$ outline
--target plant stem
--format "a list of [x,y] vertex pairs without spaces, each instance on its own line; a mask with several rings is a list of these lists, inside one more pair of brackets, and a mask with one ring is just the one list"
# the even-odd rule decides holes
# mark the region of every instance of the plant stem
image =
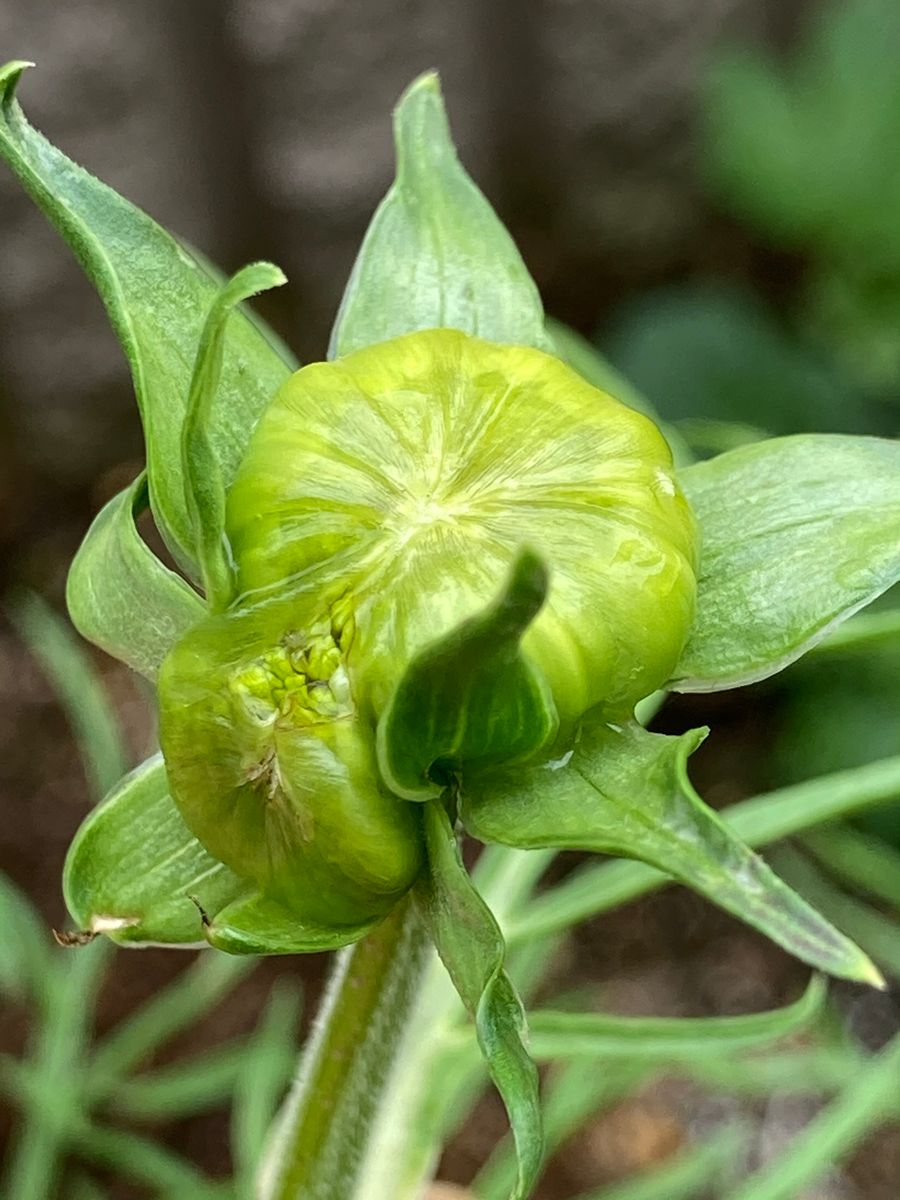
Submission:
[[380,1099],[407,1026],[408,1017],[422,977],[429,942],[410,899],[405,900],[375,930],[340,956],[324,999],[317,1024],[302,1057],[299,1077],[277,1125],[274,1144],[264,1163],[259,1188],[259,1200],[345,1200],[351,1195],[379,1108]]

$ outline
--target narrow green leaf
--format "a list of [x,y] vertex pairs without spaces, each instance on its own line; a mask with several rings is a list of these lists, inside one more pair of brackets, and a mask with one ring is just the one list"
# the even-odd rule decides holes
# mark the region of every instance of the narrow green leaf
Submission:
[[272,264],[260,262],[245,267],[223,284],[211,306],[200,337],[181,440],[182,461],[185,483],[185,501],[195,534],[194,549],[208,603],[216,611],[224,609],[234,596],[234,574],[225,532],[225,487],[217,457],[213,433],[220,418],[214,407],[222,375],[228,319],[237,305],[262,291],[279,286],[287,282],[283,272]]
[[124,1130],[99,1125],[91,1126],[86,1124],[73,1143],[80,1157],[86,1161],[114,1172],[117,1176],[149,1186],[166,1198],[175,1194],[193,1200],[206,1200],[214,1195],[212,1190],[215,1185],[196,1167],[185,1158],[160,1143]]
[[[64,156],[28,124],[13,95],[26,63],[16,62],[0,68],[0,152],[31,197],[63,236],[98,290],[129,361],[145,431],[152,508],[163,537],[185,569],[194,568],[194,541],[186,505],[180,443],[194,359],[205,318],[218,290],[218,283],[177,241],[141,211]],[[222,374],[216,422],[208,433],[224,484],[228,487],[245,449],[249,433],[272,394],[291,371],[274,344],[242,313],[232,323]]]
[[0,986],[0,994],[21,1001],[31,994],[45,992],[48,982],[47,976],[51,970],[47,932],[36,911],[25,896],[4,874],[0,873]]
[[510,1200],[527,1200],[541,1167],[543,1144],[538,1073],[524,1046],[526,1023],[522,1004],[503,968],[505,948],[502,935],[491,912],[473,886],[463,864],[456,838],[441,801],[431,801],[423,807],[429,870],[416,886],[415,895],[439,954],[465,1006],[475,1020],[478,1040],[493,1080],[507,1108],[518,1155],[518,1180]]
[[547,570],[540,558],[528,550],[519,553],[500,597],[484,611],[420,652],[406,670],[378,726],[378,759],[383,778],[392,792],[409,800],[426,800],[438,797],[452,774],[464,764],[468,774],[482,766],[527,759],[553,738],[558,728],[556,709],[547,683],[520,652],[521,639],[545,601],[548,583]]
[[900,851],[878,838],[848,827],[832,826],[810,832],[804,839],[806,845],[831,873],[853,888],[889,904],[900,914]]
[[125,778],[82,824],[69,850],[65,865],[63,885],[67,905],[74,921],[82,930],[105,934],[122,945],[204,945],[204,931],[198,904],[208,913],[215,913],[246,891],[247,885],[209,855],[189,832],[169,794],[163,759],[157,754]]
[[153,681],[161,663],[172,644],[204,617],[205,608],[199,596],[179,577],[165,567],[140,537],[134,519],[147,505],[146,479],[142,476],[107,503],[94,520],[69,570],[66,595],[68,609],[75,628],[87,639]]
[[788,666],[828,634],[834,626],[876,598],[900,578],[900,441],[822,434],[780,438],[747,445],[681,471],[678,476],[699,522],[702,546],[696,619],[671,684],[679,691],[714,691],[762,680]]
[[366,346],[420,329],[449,327],[493,341],[527,345],[550,350],[539,295],[509,234],[456,156],[436,74],[428,73],[416,80],[402,96],[394,116],[397,177],[372,219],[348,283],[332,336],[330,358],[339,357]]
[[888,608],[878,611],[866,612],[852,618],[829,634],[827,638],[816,646],[817,653],[840,653],[862,649],[872,648],[885,644],[889,646],[900,644],[900,608]]
[[552,763],[498,779],[482,792],[463,796],[463,814],[466,827],[479,839],[527,848],[547,846],[595,851],[636,859],[666,872],[769,936],[793,954],[816,967],[839,976],[879,983],[880,975],[865,955],[786,886],[698,797],[687,776],[687,758],[707,734],[701,729],[676,738],[651,734],[634,724],[622,727],[599,724],[586,728],[569,762]]
[[27,593],[13,599],[8,605],[8,613],[18,632],[52,683],[73,730],[83,766],[93,798],[98,801],[124,774],[128,766],[128,755],[120,728],[109,697],[80,644],[65,621],[59,617],[42,598],[33,593]]
[[843,1160],[866,1135],[895,1116],[898,1110],[898,1079],[900,1075],[900,1036],[896,1036],[880,1053],[848,1079],[846,1088],[832,1103],[822,1110],[788,1146],[784,1153],[767,1163],[748,1179],[726,1193],[724,1200],[795,1200],[806,1188],[837,1163]]
[[[863,812],[900,795],[900,755],[862,767],[843,771],[748,799],[725,810],[721,815],[733,832],[753,847],[759,847],[841,817]],[[565,929],[655,890],[669,882],[666,875],[641,863],[620,861],[588,864],[528,903],[528,907],[503,922],[510,943],[530,942],[542,935]]]
[[180,1120],[220,1106],[229,1098],[248,1055],[248,1042],[243,1038],[217,1048],[209,1053],[118,1081],[115,1086],[116,1111],[130,1120],[151,1122]]
[[378,923],[378,918],[357,926],[320,926],[302,922],[283,906],[257,893],[252,893],[236,900],[209,918],[204,930],[208,942],[217,949],[239,955],[267,955],[309,953],[329,951],[353,944]]
[[536,1010],[529,1015],[530,1051],[537,1060],[590,1056],[628,1062],[693,1060],[699,1057],[727,1056],[743,1050],[762,1046],[807,1028],[821,1012],[826,992],[823,979],[815,975],[801,998],[794,1003],[771,1011],[730,1017],[686,1018],[649,1018],[560,1011]]

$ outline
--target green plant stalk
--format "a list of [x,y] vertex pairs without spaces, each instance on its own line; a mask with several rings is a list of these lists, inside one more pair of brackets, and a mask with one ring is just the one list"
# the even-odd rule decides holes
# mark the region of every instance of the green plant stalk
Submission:
[[424,970],[429,941],[410,898],[401,903],[372,933],[340,954],[314,1030],[303,1054],[298,1080],[276,1125],[273,1142],[263,1164],[258,1187],[259,1200],[346,1200],[353,1192],[390,1070],[396,1059]]
[[[418,1200],[434,1172],[441,1150],[488,1083],[487,1072],[470,1025],[468,1041],[460,1045],[453,1034],[466,1019],[461,1002],[436,954],[428,954],[426,971],[381,1102],[357,1188],[346,1200]],[[524,904],[555,853],[551,851],[523,851],[491,845],[484,849],[473,871],[473,881],[498,920],[505,921],[512,910]],[[532,939],[514,955],[508,965],[521,995],[527,1000],[552,956],[557,939]]]

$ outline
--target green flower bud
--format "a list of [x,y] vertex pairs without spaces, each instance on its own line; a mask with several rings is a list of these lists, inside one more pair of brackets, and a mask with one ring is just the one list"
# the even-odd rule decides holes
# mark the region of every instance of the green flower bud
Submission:
[[341,631],[322,616],[315,595],[298,596],[210,617],[187,634],[167,656],[159,676],[160,738],[172,793],[190,829],[209,852],[302,918],[327,925],[351,925],[388,911],[416,877],[422,861],[414,813],[379,785],[371,728],[357,716],[341,646]]
[[[277,393],[257,425],[227,499],[226,524],[238,596],[226,612],[210,616],[177,644],[160,670],[161,740],[173,795],[189,827],[212,854],[301,917],[348,925],[384,913],[413,881],[421,865],[417,812],[405,799],[428,798],[431,763],[466,774],[525,759],[571,738],[578,717],[598,705],[610,719],[623,716],[671,675],[693,616],[695,539],[692,516],[674,481],[670,451],[652,422],[582,380],[558,359],[534,349],[488,343],[449,329],[410,334],[298,372]],[[402,775],[379,773],[375,733],[392,721],[385,757]],[[420,696],[429,726],[416,731]]]
[[549,686],[564,726],[599,704],[611,718],[623,715],[670,677],[692,619],[695,596],[695,527],[688,507],[675,482],[669,448],[651,421],[591,386],[555,357],[529,348],[488,343],[453,330],[439,329],[410,334],[298,372],[283,386],[261,418],[228,499],[226,525],[244,598],[300,586],[315,589],[344,623],[353,622],[347,661],[358,703],[377,720],[413,656],[492,602],[521,545],[532,546],[551,569],[549,599],[523,638],[523,650]]

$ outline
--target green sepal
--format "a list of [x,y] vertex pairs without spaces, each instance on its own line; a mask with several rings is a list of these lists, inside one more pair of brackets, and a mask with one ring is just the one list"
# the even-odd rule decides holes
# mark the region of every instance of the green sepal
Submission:
[[[180,244],[148,216],[71,161],[28,124],[13,96],[26,62],[15,62],[0,68],[0,152],[27,191],[70,246],[100,294],[130,364],[146,440],[151,503],[159,529],[179,563],[191,573],[195,568],[194,541],[186,504],[180,444],[194,358],[206,314],[219,289],[218,281]],[[293,368],[281,356],[276,343],[242,312],[233,320],[222,375],[217,418],[208,435],[225,487],[229,485],[244,451],[249,433],[266,403]]]
[[63,888],[69,912],[78,928],[88,933],[104,933],[122,945],[148,945],[193,946],[205,944],[201,911],[213,915],[248,891],[248,884],[207,853],[187,829],[169,793],[164,763],[157,754],[126,776],[82,823],[69,849],[64,869]]
[[173,644],[205,616],[205,607],[200,597],[180,577],[164,566],[143,540],[135,525],[135,517],[147,507],[147,481],[142,473],[134,483],[111,499],[95,518],[71,566],[67,580],[66,601],[73,624],[84,637],[151,680],[155,680],[159,666]]
[[518,1156],[518,1180],[509,1200],[527,1200],[539,1174],[544,1149],[538,1072],[525,1047],[526,1021],[521,1000],[503,968],[505,949],[503,936],[492,913],[474,887],[461,859],[458,843],[442,801],[431,801],[422,807],[429,867],[415,887],[414,894],[437,950],[467,1010],[474,1017],[478,1041],[493,1080],[506,1106]]
[[832,975],[878,984],[880,975],[866,955],[780,880],[762,859],[745,846],[718,815],[703,804],[687,777],[687,759],[708,734],[703,728],[675,737],[648,733],[635,723],[621,727],[598,723],[584,729],[574,751],[562,759],[495,779],[484,791],[468,790],[461,800],[465,827],[479,839],[528,849],[544,847],[593,851],[642,861],[661,870],[756,928],[799,958]]
[[496,342],[528,345],[550,351],[539,294],[511,238],[486,199],[459,162],[450,132],[437,75],[429,72],[414,81],[402,97],[393,117],[397,164],[396,179],[374,215],[347,284],[331,340],[329,357],[334,358],[414,330],[449,327]]
[[195,552],[207,601],[213,610],[221,610],[233,599],[235,582],[233,568],[225,534],[225,488],[211,433],[215,426],[214,404],[222,375],[228,319],[237,305],[262,291],[283,285],[287,281],[282,271],[272,264],[259,262],[243,268],[222,285],[211,306],[202,331],[194,367],[181,439],[182,466],[185,485],[185,501],[195,533]]
[[624,1016],[601,1013],[539,1010],[529,1013],[530,1051],[537,1061],[568,1059],[601,1058],[606,1062],[623,1060],[632,1064],[639,1062],[681,1062],[707,1058],[721,1060],[746,1050],[760,1048],[809,1028],[821,1015],[827,994],[824,976],[813,974],[802,996],[793,1003],[771,1010],[743,1015],[696,1018]]
[[297,918],[284,906],[257,893],[238,898],[204,923],[204,934],[209,944],[217,949],[233,954],[268,955],[322,952],[338,949],[357,941],[376,924],[376,920],[354,926],[319,926]]
[[451,774],[529,759],[552,739],[559,728],[556,708],[546,680],[521,652],[521,638],[547,599],[548,571],[539,556],[527,550],[520,551],[501,594],[488,608],[418,654],[406,670],[378,726],[378,762],[385,783],[396,794],[410,800],[425,800],[439,796]]
[[877,438],[822,434],[789,436],[746,445],[679,471],[678,479],[697,518],[702,542],[696,616],[670,686],[680,691],[715,691],[763,680],[788,666],[826,636],[837,624],[879,596],[900,578],[900,442]]

